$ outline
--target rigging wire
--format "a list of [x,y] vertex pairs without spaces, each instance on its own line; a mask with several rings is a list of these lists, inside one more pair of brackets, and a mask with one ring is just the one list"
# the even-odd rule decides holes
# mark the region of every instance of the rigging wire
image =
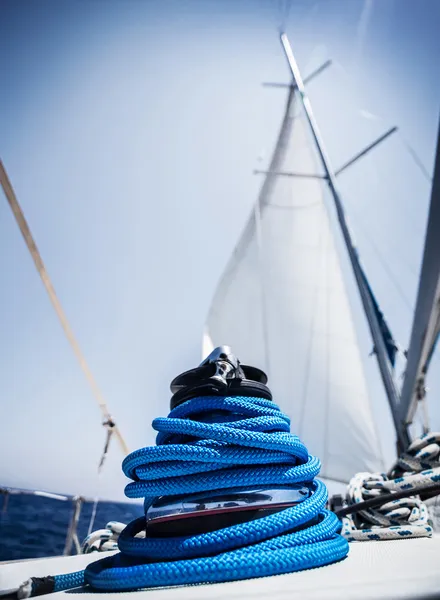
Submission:
[[54,308],[65,334],[88,382],[94,397],[99,407],[106,422],[114,424],[113,431],[117,438],[124,454],[128,454],[129,450],[121,433],[111,416],[108,407],[76,339],[71,328],[66,315],[57,296],[25,217],[16,196],[3,164],[0,159],[0,182],[9,205],[12,211],[18,226],[51,302]]
[[426,167],[424,165],[418,154],[415,150],[410,144],[399,130],[399,134],[403,145],[424,177],[428,183],[432,184],[433,179]]
[[[413,307],[403,291],[385,260],[378,247],[367,233],[365,228],[362,225],[362,218],[358,213],[359,219],[359,228],[362,229],[365,235],[370,242],[381,263],[397,290],[406,307],[412,311]],[[431,183],[432,179],[423,164],[417,153],[405,139],[399,127],[396,132],[400,137],[397,138],[426,180]],[[416,267],[408,261],[404,261],[402,255],[400,247],[389,244],[387,247],[391,250],[394,250],[389,253],[395,255],[406,268],[417,278],[419,274],[419,265]],[[355,88],[352,79],[345,68],[336,59],[331,62],[340,70],[346,81],[345,85],[349,86],[356,97],[357,103],[361,104],[361,99]],[[383,122],[386,126],[388,122],[383,118],[360,108],[357,112],[364,119]],[[378,173],[376,168],[376,175],[379,175],[383,180],[383,172]],[[354,211],[354,207],[350,205],[350,211]]]
[[[398,137],[402,145],[426,181],[430,184],[432,184],[432,175],[423,162],[418,153],[403,134],[400,126],[397,131]],[[345,81],[344,86],[348,86],[351,88],[351,92],[354,96],[358,105],[362,105],[364,100],[359,94],[353,82],[353,79],[347,70],[337,59],[333,59],[332,62],[333,66],[341,72],[346,81]],[[390,125],[389,121],[380,116],[362,108],[357,111],[360,117],[365,120],[379,121],[385,125]]]
[[410,313],[413,314],[414,310],[414,306],[413,306],[395,277],[393,272],[377,245],[367,231],[363,224],[359,214],[356,210],[353,210],[353,206],[350,206],[350,215],[357,214],[359,218],[356,222],[356,229],[358,229],[362,232],[366,239],[370,244],[376,255],[382,267],[386,273],[389,279],[394,286],[403,303]]
[[[387,239],[387,243],[382,250],[386,251],[390,256],[394,256],[400,263],[403,266],[417,279],[419,275],[419,269],[409,261],[404,259],[402,253],[402,248],[396,244],[390,243],[390,238],[388,235]],[[350,213],[357,213],[360,225],[359,224],[359,229],[363,230],[367,238],[370,235],[366,233],[365,224],[365,215],[363,216],[360,212],[353,208],[354,205],[350,205]],[[370,225],[372,230],[372,223],[368,223],[368,227]],[[375,224],[377,224],[377,219],[375,219]],[[409,302],[408,297],[405,301]],[[383,227],[382,230],[383,233]]]
[[[386,273],[390,281],[393,285],[409,314],[412,317],[414,313],[414,304],[413,306],[395,277],[391,268],[371,236],[367,232],[367,230],[364,226],[359,214],[357,213],[359,218],[356,222],[356,229],[362,232],[366,239],[369,243],[377,257],[383,269]],[[421,420],[422,429],[425,431],[429,420],[426,412],[428,407],[425,407],[425,412]],[[433,358],[436,360],[440,360],[440,355],[437,353],[433,353]],[[352,206],[350,206],[350,216],[357,212]],[[397,254],[404,265],[400,254]],[[404,370],[400,376],[404,377]],[[417,274],[411,269],[411,270],[415,276]],[[409,268],[410,266],[407,262],[406,266]]]
[[278,0],[278,9],[280,17],[279,20],[279,31],[285,31],[286,26],[289,16],[291,8],[291,4],[292,4],[291,0]]

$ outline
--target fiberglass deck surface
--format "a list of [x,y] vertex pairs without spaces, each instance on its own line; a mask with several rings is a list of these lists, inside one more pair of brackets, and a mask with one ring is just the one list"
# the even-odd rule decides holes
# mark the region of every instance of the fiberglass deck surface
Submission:
[[[285,575],[217,584],[175,587],[171,588],[153,588],[123,594],[135,600],[149,600],[153,598],[160,600],[215,600],[232,599],[243,600],[248,598],[263,599],[334,599],[339,598],[397,600],[415,598],[440,598],[440,534],[433,538],[357,543],[351,544],[349,556],[342,562],[324,567]],[[104,556],[94,554],[83,556],[50,558],[0,564],[0,590],[15,588],[30,576],[40,576],[70,572],[82,569],[90,562]],[[51,599],[72,600],[79,593],[78,600],[120,600],[122,593],[95,593],[84,588],[49,595]]]

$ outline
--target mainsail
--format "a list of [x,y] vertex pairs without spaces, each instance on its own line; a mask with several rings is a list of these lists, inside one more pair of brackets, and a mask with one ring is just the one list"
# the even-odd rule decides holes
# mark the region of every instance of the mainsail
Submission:
[[229,344],[244,363],[254,364],[266,370],[277,402],[292,419],[292,427],[306,442],[310,451],[321,457],[322,465],[321,477],[345,482],[357,471],[375,471],[381,468],[381,457],[352,316],[325,202],[325,185],[319,172],[298,93],[292,85],[289,92],[285,113],[273,156],[254,210],[236,247],[215,293],[208,317],[204,338],[204,356],[216,345]]

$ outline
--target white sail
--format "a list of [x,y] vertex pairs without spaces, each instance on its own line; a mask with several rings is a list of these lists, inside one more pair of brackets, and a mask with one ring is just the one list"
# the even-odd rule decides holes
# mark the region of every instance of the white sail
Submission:
[[345,482],[357,471],[373,471],[381,468],[381,458],[355,331],[336,249],[324,199],[326,184],[320,178],[281,176],[280,172],[319,176],[306,122],[295,91],[291,88],[276,148],[257,203],[217,288],[207,320],[203,351],[205,356],[215,346],[222,344],[230,345],[243,363],[253,364],[267,370],[275,400],[292,419],[292,430],[301,436],[311,451],[321,458],[323,465],[321,476]]

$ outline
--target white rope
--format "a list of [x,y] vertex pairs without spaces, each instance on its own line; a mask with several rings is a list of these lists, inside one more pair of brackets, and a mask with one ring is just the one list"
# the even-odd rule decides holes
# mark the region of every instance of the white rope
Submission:
[[[118,541],[120,533],[125,529],[126,524],[114,521],[110,521],[106,525],[105,529],[96,530],[90,534],[84,539],[81,550],[82,554],[86,554],[94,552],[105,552],[118,550]],[[134,537],[141,538],[145,538],[145,532],[140,532]]]
[[396,465],[388,475],[377,473],[358,473],[351,480],[347,489],[347,501],[350,505],[359,503],[381,495],[408,489],[408,497],[389,501],[375,508],[369,508],[342,518],[343,524],[341,534],[349,541],[361,541],[391,539],[400,539],[408,537],[431,537],[433,530],[432,521],[427,507],[418,495],[411,495],[411,490],[417,487],[427,488],[440,481],[440,432],[425,434],[413,442],[408,449],[398,460]]
[[119,535],[126,526],[124,523],[113,521],[107,523],[106,528],[95,531],[88,535],[83,542],[81,552],[85,554],[98,551],[99,552],[109,551],[118,549],[117,540],[118,542]]

